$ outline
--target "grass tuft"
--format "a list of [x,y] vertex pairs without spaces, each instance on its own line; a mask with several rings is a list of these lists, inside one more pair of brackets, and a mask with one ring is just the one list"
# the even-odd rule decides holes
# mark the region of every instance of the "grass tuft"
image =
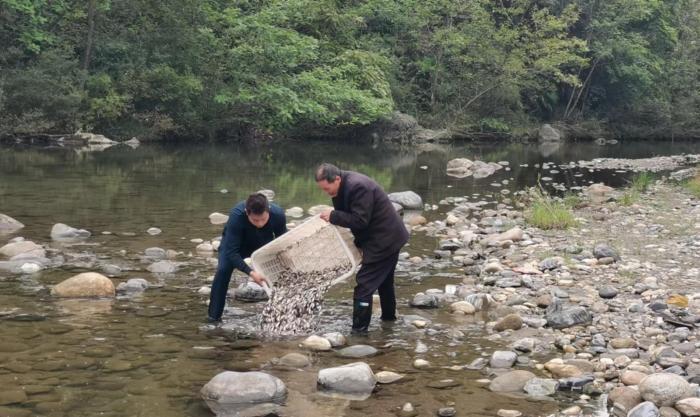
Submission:
[[537,190],[532,193],[532,202],[530,208],[526,214],[526,221],[534,226],[544,230],[557,229],[565,229],[576,226],[576,221],[573,213],[569,205],[562,201],[553,198],[541,190]]
[[694,177],[688,180],[684,185],[687,190],[696,198],[700,198],[700,173]]

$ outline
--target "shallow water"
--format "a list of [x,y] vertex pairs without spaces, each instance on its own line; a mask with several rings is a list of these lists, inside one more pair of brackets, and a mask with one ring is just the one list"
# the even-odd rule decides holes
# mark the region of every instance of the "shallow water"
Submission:
[[[463,365],[497,347],[482,338],[484,318],[456,318],[440,310],[424,311],[407,308],[409,298],[419,291],[462,281],[457,270],[425,271],[427,276],[416,281],[405,271],[396,277],[401,314],[420,314],[447,328],[454,326],[468,334],[464,341],[455,341],[439,330],[434,336],[399,322],[385,328],[373,321],[370,339],[350,340],[382,347],[381,354],[367,360],[374,370],[389,369],[409,374],[403,382],[381,387],[370,399],[361,402],[327,398],[316,392],[315,379],[318,368],[353,362],[330,353],[312,354],[314,367],[302,371],[279,369],[269,365],[270,360],[297,349],[298,340],[269,341],[253,338],[262,304],[229,303],[224,327],[216,330],[204,325],[207,297],[196,293],[214,272],[212,261],[196,253],[191,238],[210,239],[219,235],[222,227],[209,224],[207,216],[214,211],[227,212],[236,202],[262,187],[276,191],[279,205],[308,207],[330,202],[313,184],[313,168],[324,160],[374,176],[388,191],[415,190],[431,205],[448,196],[472,196],[476,200],[493,200],[502,189],[517,190],[536,184],[538,177],[548,176],[568,186],[603,180],[612,186],[626,183],[627,174],[610,172],[542,172],[533,165],[545,162],[561,163],[598,157],[645,157],[698,151],[700,146],[689,143],[626,143],[602,147],[592,144],[567,144],[555,149],[517,144],[408,147],[403,149],[316,142],[254,147],[234,145],[147,145],[134,150],[121,146],[94,153],[56,147],[0,146],[0,210],[27,225],[18,235],[50,246],[67,258],[63,267],[25,276],[0,275],[0,387],[4,392],[22,389],[27,397],[18,404],[0,404],[1,412],[10,415],[73,416],[210,416],[198,393],[201,387],[220,370],[264,369],[280,377],[290,389],[285,412],[292,416],[391,416],[406,400],[414,403],[421,415],[434,415],[437,409],[453,401],[462,415],[494,415],[499,408],[519,409],[527,415],[543,415],[557,408],[557,403],[494,395],[474,381],[484,376],[476,371],[450,371],[442,366]],[[156,286],[138,297],[109,300],[57,300],[49,295],[49,287],[78,272],[98,270],[106,263],[123,268],[114,283],[141,276]],[[346,284],[332,288],[322,316],[322,331],[348,331],[350,321],[352,285]],[[443,174],[447,160],[458,157],[509,162],[510,171],[502,170],[486,179],[454,179]],[[145,248],[154,246],[181,251],[181,269],[173,275],[157,276],[145,270],[149,263],[140,257]],[[50,226],[59,222],[90,230],[94,235],[83,244],[69,245],[50,243]],[[406,248],[411,255],[432,253],[437,240],[416,234]],[[460,386],[444,390],[425,388],[428,382],[445,378],[458,379]],[[410,365],[417,356],[427,359],[435,366],[427,371],[414,371]],[[418,340],[430,346],[427,354],[414,353]],[[156,226],[164,231],[158,236],[147,235],[146,229]],[[431,219],[450,209],[442,205],[438,211],[426,213]]]

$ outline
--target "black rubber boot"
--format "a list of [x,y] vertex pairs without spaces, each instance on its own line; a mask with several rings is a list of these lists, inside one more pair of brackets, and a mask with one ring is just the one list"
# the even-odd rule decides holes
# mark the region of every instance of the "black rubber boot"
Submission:
[[392,288],[391,292],[380,295],[380,302],[382,314],[381,316],[381,320],[390,322],[392,321],[396,321],[396,302],[395,295]]
[[359,300],[354,300],[353,307],[353,320],[351,334],[356,335],[366,335],[370,324],[372,312],[372,302],[363,302]]

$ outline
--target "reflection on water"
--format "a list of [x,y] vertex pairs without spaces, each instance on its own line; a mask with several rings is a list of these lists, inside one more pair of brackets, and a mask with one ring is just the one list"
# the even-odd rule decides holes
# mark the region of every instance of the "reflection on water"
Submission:
[[[51,247],[50,256],[65,255],[65,266],[29,276],[0,275],[0,386],[4,390],[22,390],[20,403],[0,405],[3,414],[58,416],[206,416],[211,414],[199,397],[200,388],[220,370],[266,369],[284,380],[290,390],[285,413],[292,416],[391,416],[406,400],[413,403],[421,415],[433,415],[438,408],[452,402],[461,413],[492,416],[500,408],[520,409],[527,415],[543,415],[556,405],[494,395],[473,381],[483,376],[479,372],[448,369],[454,365],[463,365],[495,347],[481,338],[483,321],[455,318],[442,311],[418,311],[406,307],[409,297],[418,291],[460,281],[459,275],[427,276],[419,282],[406,272],[396,279],[401,314],[416,314],[458,328],[468,336],[462,341],[453,339],[443,330],[428,334],[402,322],[385,328],[375,321],[370,340],[350,340],[382,347],[380,355],[366,360],[375,371],[388,370],[408,374],[400,383],[380,387],[368,400],[361,402],[327,398],[316,393],[316,371],[320,368],[353,362],[330,354],[312,354],[313,366],[304,371],[275,368],[271,360],[298,349],[296,340],[260,341],[245,338],[256,329],[260,304],[231,303],[222,329],[211,329],[204,324],[206,296],[196,293],[214,273],[211,261],[194,254],[193,238],[209,239],[219,235],[222,227],[209,224],[207,216],[214,211],[224,212],[248,194],[264,187],[275,191],[279,205],[308,207],[329,201],[316,187],[312,177],[314,167],[323,160],[373,176],[389,191],[415,190],[431,205],[448,196],[497,195],[503,187],[512,190],[535,184],[539,175],[570,185],[601,180],[617,185],[626,181],[622,174],[594,172],[580,178],[565,170],[559,173],[543,172],[534,165],[547,161],[558,163],[611,156],[640,157],[698,151],[692,144],[635,143],[601,147],[594,144],[534,145],[428,145],[404,148],[372,147],[337,143],[301,142],[254,147],[235,145],[142,146],[136,149],[120,146],[88,153],[61,148],[0,147],[0,211],[26,224],[20,235],[46,245],[52,225],[59,222],[90,230],[94,235],[83,244]],[[142,296],[112,300],[56,300],[50,296],[47,288],[78,272],[102,269],[106,265],[120,266],[114,284],[133,278],[145,278],[153,285]],[[349,283],[332,288],[321,322],[323,331],[347,331],[350,319],[352,287]],[[444,173],[447,160],[458,157],[509,162],[509,168],[482,180],[449,178]],[[156,276],[146,271],[143,250],[155,246],[178,251],[182,268],[174,275]],[[416,234],[407,249],[413,254],[431,253],[436,241]],[[444,391],[425,387],[428,382],[446,378],[458,379],[463,385]],[[419,356],[434,364],[430,371],[415,371],[410,364]],[[430,346],[427,354],[414,353],[418,341]],[[163,229],[162,235],[150,236],[144,231],[153,226]]]

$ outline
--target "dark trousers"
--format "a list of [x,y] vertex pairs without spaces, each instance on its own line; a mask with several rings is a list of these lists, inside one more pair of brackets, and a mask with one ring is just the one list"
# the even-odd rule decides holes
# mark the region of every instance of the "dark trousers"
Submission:
[[380,261],[362,265],[356,276],[356,280],[357,284],[354,289],[354,299],[363,303],[368,303],[371,307],[372,301],[372,296],[376,290],[379,294],[383,319],[395,319],[396,301],[394,285],[394,276],[396,265],[398,261],[399,251]]
[[217,270],[211,287],[210,300],[208,311],[209,319],[216,320],[220,320],[225,306],[226,296],[228,290],[229,284],[234,268],[233,263],[228,260],[224,253],[225,251],[220,249]]

